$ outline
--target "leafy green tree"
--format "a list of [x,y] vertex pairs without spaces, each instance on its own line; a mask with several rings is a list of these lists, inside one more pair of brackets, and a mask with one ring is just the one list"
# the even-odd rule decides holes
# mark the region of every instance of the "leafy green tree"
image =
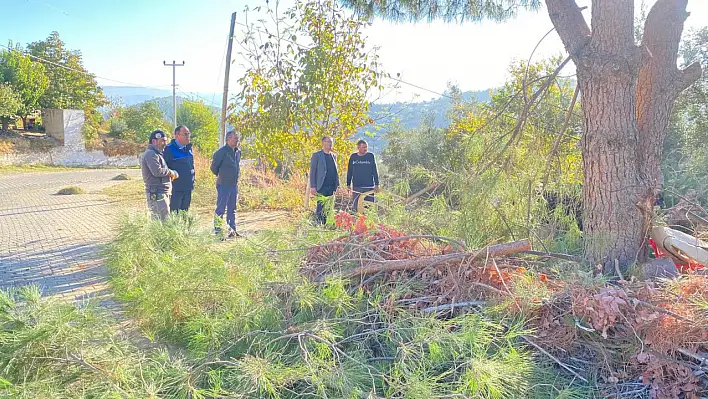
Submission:
[[192,141],[195,147],[208,154],[216,150],[219,143],[219,122],[217,112],[212,108],[200,101],[183,100],[178,110],[178,125],[184,125],[190,129]]
[[[576,86],[570,81],[559,78],[521,123],[526,100],[545,83],[543,78],[551,73],[561,61],[558,57],[531,64],[513,63],[509,70],[510,78],[503,86],[493,92],[488,103],[463,103],[458,88],[452,87],[446,94],[452,98],[452,108],[448,116],[452,124],[446,129],[435,128],[430,117],[421,128],[406,131],[395,129],[387,133],[388,145],[382,155],[382,161],[391,175],[395,190],[406,196],[434,183],[440,184],[431,203],[437,204],[440,213],[424,218],[438,225],[424,225],[425,229],[462,238],[471,245],[484,245],[492,237],[512,240],[552,225],[558,238],[568,240],[563,251],[577,251],[578,228],[574,217],[568,217],[559,208],[558,215],[550,214],[545,203],[536,192],[541,188],[578,204],[582,179],[580,150],[578,142],[583,126],[582,118],[574,113],[567,119]],[[437,208],[432,206],[420,211],[424,213]],[[577,100],[572,110],[581,108]],[[420,156],[423,147],[426,156]]]
[[45,60],[46,73],[49,79],[49,85],[39,100],[39,104],[42,108],[81,109],[85,112],[84,136],[88,142],[97,139],[98,131],[102,118],[97,108],[108,104],[102,90],[97,84],[95,77],[87,71],[83,65],[82,55],[80,51],[67,49],[65,44],[60,38],[58,32],[52,32],[46,40],[34,42],[28,45],[28,51],[34,56]]
[[141,143],[147,143],[149,137],[152,131],[159,129],[169,134],[171,131],[171,125],[164,117],[158,106],[155,102],[145,102],[140,104],[122,109],[119,113],[118,117],[125,123],[125,128],[120,138],[129,139]]
[[5,84],[0,84],[0,121],[2,124],[2,131],[8,131],[8,123],[16,118],[18,112],[22,106],[20,98],[9,84],[3,83]]
[[[585,259],[592,264],[603,264],[606,274],[614,274],[617,261],[623,270],[647,256],[644,247],[652,218],[652,206],[660,185],[660,164],[664,142],[673,106],[678,96],[701,77],[700,63],[694,63],[682,70],[676,68],[678,49],[686,18],[690,15],[686,10],[688,0],[657,0],[647,15],[640,46],[635,45],[635,0],[591,0],[591,24],[587,23],[576,0],[545,0],[546,9],[555,29],[576,67],[585,123],[582,145],[583,167],[583,214]],[[539,9],[541,0],[442,1],[438,0],[340,0],[364,16],[378,15],[390,20],[434,20],[459,21],[488,19],[504,20],[514,16],[519,9]],[[531,107],[540,96],[533,95],[525,108]]]
[[27,46],[29,53],[49,62],[44,63],[49,80],[49,84],[46,90],[40,98],[39,103],[42,108],[77,109],[94,109],[107,103],[101,88],[97,84],[94,76],[89,73],[83,65],[82,55],[80,51],[67,49],[65,44],[60,38],[58,32],[52,32],[46,40],[34,42]]
[[48,79],[44,65],[32,61],[30,57],[24,54],[18,49],[12,49],[0,52],[0,74],[5,82],[9,84],[20,100],[21,106],[15,110],[15,114],[23,119],[23,125],[26,126],[26,116],[40,109],[40,100],[48,87]]
[[[335,151],[349,151],[350,143],[346,140],[356,133],[357,128],[369,123],[367,94],[373,89],[381,87],[376,54],[364,52],[365,42],[361,32],[365,22],[347,16],[332,0],[299,2],[282,17],[273,8],[267,11],[277,24],[272,34],[264,35],[260,32],[271,31],[263,22],[263,28],[251,25],[245,33],[243,58],[248,62],[246,73],[238,81],[242,88],[230,108],[234,111],[229,122],[242,132],[255,151],[273,164],[281,163],[283,172],[290,168],[306,170],[310,154],[320,147],[320,138],[326,134],[335,138]],[[345,157],[339,157],[340,162],[346,162]]]

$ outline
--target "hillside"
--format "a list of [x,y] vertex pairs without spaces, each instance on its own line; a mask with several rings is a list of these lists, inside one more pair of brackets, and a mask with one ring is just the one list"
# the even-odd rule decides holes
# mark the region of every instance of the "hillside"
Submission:
[[[356,138],[365,138],[378,152],[386,146],[386,131],[392,124],[396,124],[405,129],[413,129],[419,127],[425,118],[433,117],[435,127],[444,128],[448,126],[450,122],[447,118],[447,114],[451,107],[452,101],[449,97],[440,97],[434,100],[419,102],[401,102],[372,104],[370,111],[370,115],[376,123],[360,128]],[[119,99],[123,105],[130,106],[149,101],[156,102],[167,120],[172,120],[172,102],[171,91],[139,87],[115,86],[105,86],[104,93],[110,98]],[[490,90],[482,90],[480,91],[467,91],[462,94],[463,100],[471,102],[484,102],[490,99]],[[195,98],[204,100],[208,105],[214,96],[213,94],[197,93]],[[178,107],[183,100],[183,96],[177,96]],[[214,110],[220,111],[219,107],[211,105]]]

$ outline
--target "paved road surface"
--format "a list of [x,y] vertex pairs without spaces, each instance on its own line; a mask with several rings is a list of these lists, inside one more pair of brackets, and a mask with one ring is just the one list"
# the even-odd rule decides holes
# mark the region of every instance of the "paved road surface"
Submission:
[[[106,196],[95,193],[111,185],[119,183],[110,179],[121,173],[126,173],[135,178],[139,178],[139,170],[78,170],[62,172],[20,173],[0,176],[0,288],[33,284],[40,285],[46,294],[57,295],[69,299],[80,299],[88,295],[99,297],[108,293],[106,282],[107,275],[99,255],[100,248],[112,237],[114,224],[120,212],[120,207]],[[80,186],[88,194],[64,196],[54,195],[58,190],[68,186]]]

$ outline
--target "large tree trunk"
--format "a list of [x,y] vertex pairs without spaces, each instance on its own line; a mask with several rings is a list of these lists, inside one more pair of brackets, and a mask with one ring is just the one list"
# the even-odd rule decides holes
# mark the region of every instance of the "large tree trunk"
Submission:
[[574,0],[546,0],[548,11],[558,33],[576,65],[586,126],[582,144],[584,180],[583,191],[584,247],[587,261],[602,265],[605,273],[613,273],[616,261],[623,270],[645,255],[643,249],[651,218],[651,207],[660,171],[661,151],[671,109],[678,94],[696,79],[695,66],[680,74],[676,68],[676,55],[685,17],[686,0],[658,0],[647,19],[643,47],[635,46],[633,34],[634,0],[592,0],[592,32]]
[[634,43],[633,34],[634,0],[592,1],[592,33],[574,1],[564,0],[546,0],[550,17],[576,65],[579,85],[582,95],[582,107],[585,119],[585,132],[582,143],[584,181],[583,188],[583,223],[585,259],[594,264],[602,264],[605,272],[612,271],[616,261],[623,269],[636,260],[643,242],[644,219],[637,205],[641,198],[642,181],[639,174],[638,135],[635,112],[636,106],[636,82],[641,56]]
[[645,223],[644,218],[637,205],[642,199],[642,183],[639,173],[639,160],[637,156],[638,136],[635,113],[636,78],[640,61],[639,52],[634,44],[633,35],[634,1],[630,0],[594,1],[592,11],[592,38],[579,59],[578,80],[583,98],[582,105],[585,118],[586,129],[582,144],[584,181],[583,190],[583,204],[584,248],[587,261],[603,264],[606,272],[614,270],[616,260],[624,268],[636,260],[643,242]]

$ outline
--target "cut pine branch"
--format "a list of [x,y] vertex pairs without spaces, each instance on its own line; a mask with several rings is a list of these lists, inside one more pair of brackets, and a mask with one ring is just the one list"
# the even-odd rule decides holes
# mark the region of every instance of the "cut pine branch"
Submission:
[[491,245],[480,250],[469,252],[462,252],[442,255],[430,256],[426,256],[412,259],[396,260],[369,260],[371,264],[340,272],[330,276],[334,276],[344,278],[372,275],[380,272],[388,273],[396,271],[404,271],[417,270],[440,264],[445,262],[470,258],[475,259],[483,259],[507,256],[518,253],[533,250],[529,240],[525,239],[506,243]]

